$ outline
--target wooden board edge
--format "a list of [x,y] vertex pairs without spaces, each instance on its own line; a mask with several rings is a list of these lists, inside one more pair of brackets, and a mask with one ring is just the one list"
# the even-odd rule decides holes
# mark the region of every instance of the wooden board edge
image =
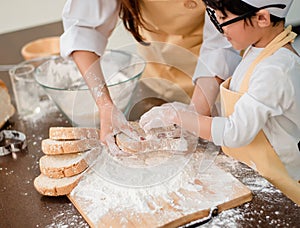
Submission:
[[93,228],[95,227],[93,223],[88,217],[81,209],[77,204],[75,200],[72,198],[70,194],[68,194],[66,195],[71,202],[79,213],[84,219],[88,224],[89,226]]
[[[234,208],[239,206],[243,204],[251,201],[253,197],[252,193],[249,189],[244,195],[243,195],[228,202],[223,203],[218,206],[219,213],[226,210]],[[242,204],[241,203],[242,201]]]
[[[209,214],[211,209],[209,208],[210,209],[205,209],[182,217],[172,221],[159,227],[162,228],[172,228],[182,226],[186,224],[190,223],[193,221],[207,217]],[[252,200],[253,196],[251,191],[249,189],[245,194],[235,199],[228,202],[226,202],[217,206],[218,210],[218,213],[221,213],[223,211],[234,208]]]
[[208,216],[210,211],[210,209],[203,209],[205,210],[198,211],[194,213],[187,215],[186,215],[161,226],[158,228],[172,228],[182,226],[198,219],[200,219]]

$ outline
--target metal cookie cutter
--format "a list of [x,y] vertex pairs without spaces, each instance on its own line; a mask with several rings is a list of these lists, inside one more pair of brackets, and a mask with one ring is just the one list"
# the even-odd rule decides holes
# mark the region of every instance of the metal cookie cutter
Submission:
[[21,132],[13,130],[2,130],[0,133],[0,156],[4,156],[11,153],[19,152],[23,150],[27,147],[26,140],[26,135]]

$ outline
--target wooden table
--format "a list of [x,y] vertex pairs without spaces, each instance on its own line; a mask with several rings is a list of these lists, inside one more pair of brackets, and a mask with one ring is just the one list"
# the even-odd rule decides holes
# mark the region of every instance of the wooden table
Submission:
[[[12,129],[22,131],[27,135],[28,149],[22,153],[18,153],[16,160],[9,155],[0,158],[0,227],[88,227],[88,225],[67,197],[45,197],[36,192],[33,186],[33,179],[40,174],[38,163],[39,159],[43,154],[41,150],[41,140],[48,137],[48,129],[52,126],[71,126],[67,119],[53,106],[50,110],[45,111],[45,115],[35,119],[27,120],[20,118],[15,114],[4,127],[4,129]],[[205,226],[209,227],[214,225],[218,227],[273,227],[277,226],[286,227],[299,227],[300,221],[300,207],[298,207],[249,168],[237,162],[232,161],[222,162],[222,154],[217,159],[219,165],[231,173],[238,179],[253,191],[253,200],[237,208],[223,212]],[[35,39],[48,36],[60,35],[62,32],[62,26],[60,22],[49,24],[11,33],[0,35],[0,65],[13,64],[19,63],[23,61],[20,51],[21,47],[26,43]],[[8,85],[11,95],[13,95],[11,88],[8,72],[3,72],[0,72],[0,78]]]

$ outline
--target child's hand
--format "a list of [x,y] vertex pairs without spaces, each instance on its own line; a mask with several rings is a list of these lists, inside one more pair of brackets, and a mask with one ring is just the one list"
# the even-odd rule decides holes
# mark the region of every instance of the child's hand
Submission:
[[147,112],[142,115],[140,119],[139,123],[141,127],[146,132],[147,132],[154,128],[165,127],[175,124],[175,120],[176,114],[173,109],[171,106],[171,108],[165,104],[163,105],[154,107]]
[[140,126],[146,131],[148,131],[153,128],[164,127],[169,126],[175,124],[190,132],[195,135],[199,136],[199,130],[200,128],[198,120],[198,114],[195,109],[193,105],[187,105],[182,103],[176,102],[169,103],[158,107],[154,107],[142,116],[139,122]]

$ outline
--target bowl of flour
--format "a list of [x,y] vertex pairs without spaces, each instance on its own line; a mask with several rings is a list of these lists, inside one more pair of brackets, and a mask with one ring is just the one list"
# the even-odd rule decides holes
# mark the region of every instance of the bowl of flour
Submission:
[[[57,106],[71,122],[73,126],[84,127],[99,127],[100,123],[99,116],[99,111],[91,92],[85,82],[74,61],[69,58],[53,57],[35,69],[35,79],[39,85],[41,85],[50,99],[52,99]],[[104,78],[112,99],[114,103],[119,109],[125,113],[130,103],[133,93],[144,70],[146,63],[139,55],[124,51],[114,50],[107,50],[101,58],[100,62],[94,64],[99,64],[102,70]]]

